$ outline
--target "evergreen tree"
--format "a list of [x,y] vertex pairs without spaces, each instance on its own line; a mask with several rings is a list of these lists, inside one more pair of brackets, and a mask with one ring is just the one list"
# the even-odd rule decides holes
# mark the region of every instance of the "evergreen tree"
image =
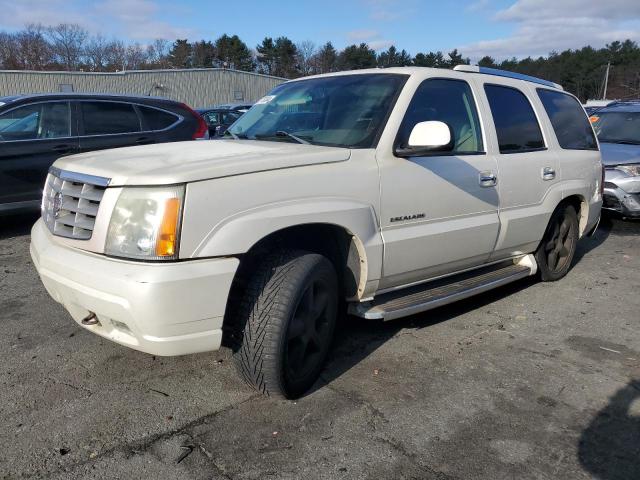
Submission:
[[261,44],[256,47],[258,54],[259,69],[262,73],[287,78],[293,78],[298,76],[299,72],[296,66],[297,49],[294,43],[286,37],[278,37],[275,41],[270,37],[266,37]]
[[389,49],[379,54],[377,60],[377,64],[379,68],[397,67],[408,66],[412,64],[412,60],[408,53],[404,49],[399,52],[394,45],[388,48]]
[[337,67],[338,55],[337,51],[333,46],[331,42],[327,42],[319,51],[316,55],[316,62],[318,73],[326,73],[335,71]]
[[192,46],[186,39],[179,39],[174,42],[170,51],[169,50],[168,58],[170,65],[174,68],[191,68]]
[[192,43],[192,57],[191,66],[195,68],[208,68],[212,67],[214,62],[216,52],[213,42],[202,40]]
[[340,70],[346,70],[372,68],[376,67],[377,63],[377,59],[375,51],[370,48],[366,43],[362,43],[359,45],[352,45],[345,48],[338,56],[338,66]]
[[478,61],[478,65],[484,67],[495,68],[498,66],[497,65],[494,58],[490,56],[484,56]]
[[226,65],[237,70],[252,71],[255,69],[255,63],[251,51],[243,41],[236,35],[231,36],[224,34],[215,41],[215,52],[216,63],[220,66]]
[[426,54],[422,53],[418,53],[413,59],[413,65],[417,66],[437,68],[442,68],[446,67],[446,63],[442,52],[438,51],[439,52],[430,52]]

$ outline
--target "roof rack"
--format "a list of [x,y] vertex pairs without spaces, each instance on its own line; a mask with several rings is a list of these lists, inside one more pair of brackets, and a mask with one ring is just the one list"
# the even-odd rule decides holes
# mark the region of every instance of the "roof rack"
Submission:
[[558,89],[563,90],[562,86],[556,83],[535,77],[509,71],[474,65],[458,65],[453,69],[456,71],[485,74],[504,77],[521,80],[539,84]]

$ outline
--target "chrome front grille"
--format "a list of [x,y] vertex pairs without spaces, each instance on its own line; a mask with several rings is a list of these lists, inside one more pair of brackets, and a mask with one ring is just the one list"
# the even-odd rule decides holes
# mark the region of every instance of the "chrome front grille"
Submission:
[[44,190],[42,204],[42,218],[52,233],[56,235],[79,240],[89,240],[92,235],[101,200],[109,183],[109,179],[102,177],[88,175],[65,171],[52,167],[47,178]]

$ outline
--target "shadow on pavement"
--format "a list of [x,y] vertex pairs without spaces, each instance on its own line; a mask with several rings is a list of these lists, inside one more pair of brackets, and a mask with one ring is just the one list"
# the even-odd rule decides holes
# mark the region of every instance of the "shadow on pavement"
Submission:
[[608,216],[603,215],[596,231],[591,237],[583,237],[578,243],[573,264],[574,265],[582,259],[584,255],[601,245],[609,236],[614,228],[614,221]]
[[[366,320],[355,317],[348,317],[338,324],[333,346],[328,356],[328,365],[323,371],[321,379],[308,394],[335,380],[366,358],[401,330],[419,330],[451,319],[476,309],[480,309],[491,303],[523,290],[537,282],[537,276],[525,279],[465,300],[404,319],[385,322]],[[598,229],[592,237],[586,237],[579,242],[573,264],[578,263],[587,254],[605,242],[609,235],[626,235],[618,232],[639,231],[640,221],[634,224],[604,216]]]
[[39,212],[34,212],[34,213],[0,216],[0,240],[29,234],[33,225],[39,217]]
[[534,276],[490,291],[474,297],[403,319],[386,322],[362,319],[357,317],[348,316],[338,323],[333,345],[328,356],[328,363],[323,372],[320,379],[306,395],[310,394],[337,379],[366,358],[394,336],[401,330],[420,330],[454,318],[473,310],[480,309],[489,304],[525,289],[536,282]]
[[583,431],[578,448],[578,457],[581,464],[590,474],[601,480],[624,480],[640,478],[640,380],[634,380],[618,391],[610,400],[609,404],[595,416],[588,427]]

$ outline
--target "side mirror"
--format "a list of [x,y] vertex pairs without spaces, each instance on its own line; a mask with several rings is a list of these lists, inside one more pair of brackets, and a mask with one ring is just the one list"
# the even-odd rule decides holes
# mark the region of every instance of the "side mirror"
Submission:
[[401,146],[397,147],[395,152],[397,156],[404,157],[408,157],[428,155],[437,152],[443,152],[452,150],[454,143],[453,133],[450,127],[446,123],[439,121],[426,121],[417,123],[413,128],[409,137],[408,146]]

